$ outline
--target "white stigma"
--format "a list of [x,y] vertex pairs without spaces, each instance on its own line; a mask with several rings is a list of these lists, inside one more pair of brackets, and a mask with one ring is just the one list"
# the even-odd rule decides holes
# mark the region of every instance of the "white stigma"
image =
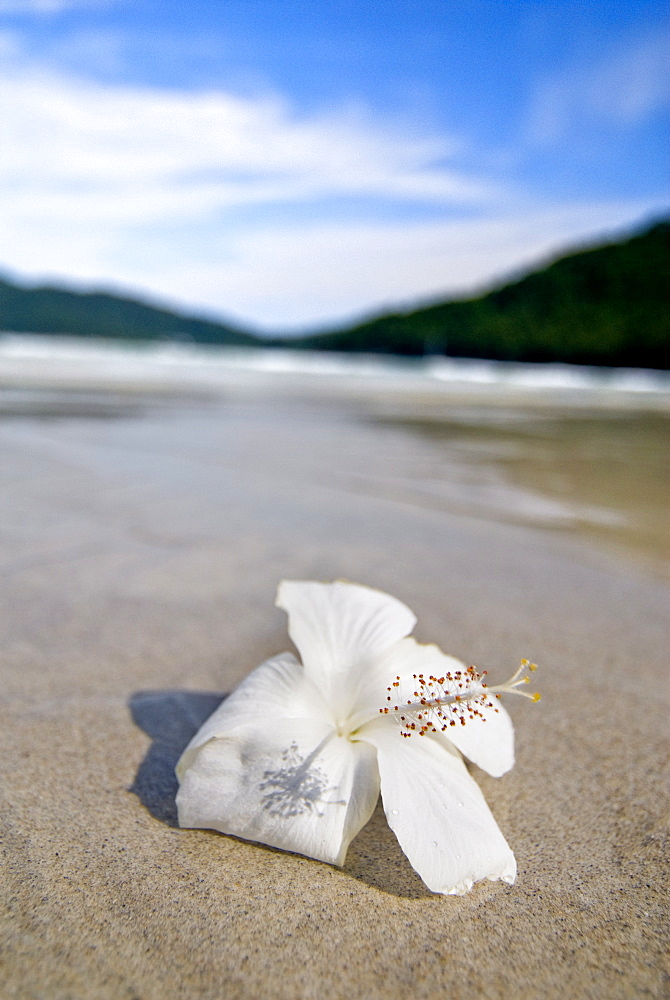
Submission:
[[467,721],[478,717],[483,721],[487,721],[482,709],[498,710],[493,699],[498,699],[504,694],[517,694],[536,702],[540,700],[540,694],[519,690],[520,686],[529,683],[530,679],[526,671],[534,672],[538,667],[524,658],[518,669],[505,683],[489,687],[485,681],[486,671],[479,672],[472,666],[438,677],[413,674],[414,689],[407,700],[400,700],[402,682],[399,675],[388,688],[387,702],[398,701],[393,707],[385,706],[379,710],[381,714],[390,714],[399,722],[402,737],[408,737],[416,733],[421,736],[442,731],[458,724],[465,725]]

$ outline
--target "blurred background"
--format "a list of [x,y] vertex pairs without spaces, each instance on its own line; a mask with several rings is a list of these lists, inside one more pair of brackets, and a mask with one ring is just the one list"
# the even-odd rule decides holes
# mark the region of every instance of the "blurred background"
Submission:
[[[417,503],[624,541],[650,560],[665,550],[670,347],[668,118],[670,17],[660,0],[461,2],[277,0],[0,0],[0,331],[0,404],[5,414],[44,417],[111,414],[166,397],[206,401],[254,398],[268,420],[248,446],[260,465],[284,452],[275,435],[278,408],[291,425],[285,460],[290,466],[298,444],[303,476],[319,479],[324,443],[309,450],[304,410],[345,414],[344,437],[351,442],[351,414],[366,417],[358,455],[337,452],[342,486],[365,479],[372,495],[395,492]],[[391,428],[403,438],[387,448]]]
[[386,309],[480,291],[586,242],[602,242],[646,225],[666,213],[668,204],[668,9],[663,0],[467,0],[358,0],[190,0],[0,0],[0,273],[18,280],[121,290],[254,330],[281,332],[340,326]]

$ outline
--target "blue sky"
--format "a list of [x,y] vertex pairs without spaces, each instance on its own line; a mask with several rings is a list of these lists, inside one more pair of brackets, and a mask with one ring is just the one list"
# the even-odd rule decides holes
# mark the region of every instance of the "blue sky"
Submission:
[[77,287],[106,286],[269,331],[324,327],[378,311],[483,289],[565,249],[622,232],[667,212],[670,18],[666,4],[649,0],[558,2],[539,0],[357,0],[0,0],[0,270],[27,281],[62,279]]

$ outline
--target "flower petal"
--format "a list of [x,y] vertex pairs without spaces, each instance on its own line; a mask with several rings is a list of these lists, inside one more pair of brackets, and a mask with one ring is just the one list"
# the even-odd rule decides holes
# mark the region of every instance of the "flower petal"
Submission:
[[389,824],[413,867],[432,891],[451,894],[464,894],[480,879],[514,881],[516,870],[515,859],[480,791],[456,751],[451,751],[432,736],[403,738],[391,720],[387,718],[364,726],[359,737],[376,747],[384,808]]
[[328,724],[332,721],[331,713],[318,692],[306,678],[302,667],[291,653],[284,653],[270,659],[251,672],[239,686],[227,697],[197,732],[185,750],[176,768],[179,778],[194,758],[198,749],[214,737],[224,736],[234,729],[250,725],[262,725],[265,715],[277,718],[304,718],[320,720]]
[[[372,663],[358,695],[357,710],[351,724],[356,727],[379,715],[379,708],[387,705],[387,688],[399,675],[400,683],[398,697],[401,702],[412,697],[416,684],[413,675],[442,676],[448,672],[464,671],[467,665],[444,653],[435,645],[422,645],[410,637],[402,639]],[[444,734],[440,733],[436,738],[447,739],[471,761],[494,777],[501,776],[514,766],[514,731],[510,717],[501,702],[496,700],[493,708],[480,707],[481,717],[467,720],[465,725],[450,726]],[[388,706],[393,707],[395,700]]]
[[442,734],[438,734],[438,738],[448,739],[468,759],[493,777],[500,777],[514,766],[514,731],[511,719],[506,709],[500,702],[496,702],[493,708],[479,707],[480,716],[466,721],[465,725],[458,724]]
[[227,734],[213,737],[193,751],[180,773],[181,784],[177,797],[180,826],[212,829],[339,865],[343,864],[349,843],[371,816],[379,795],[379,782],[374,748],[366,744],[349,742],[326,724],[302,719],[279,720],[259,713],[253,725],[232,728]]
[[278,588],[276,605],[287,612],[289,619],[289,634],[300,652],[306,673],[340,718],[347,715],[356,703],[358,682],[365,666],[398,640],[410,633],[416,621],[414,614],[400,601],[377,590],[341,581],[330,584],[298,581],[283,581]]

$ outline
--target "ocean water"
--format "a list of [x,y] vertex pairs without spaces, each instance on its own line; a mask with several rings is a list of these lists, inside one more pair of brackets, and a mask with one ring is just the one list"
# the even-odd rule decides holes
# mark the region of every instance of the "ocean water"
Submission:
[[236,350],[180,344],[133,344],[55,337],[5,335],[0,338],[0,436],[11,449],[19,439],[60,452],[70,436],[90,442],[93,463],[113,438],[117,454],[131,454],[137,440],[146,442],[147,453],[218,466],[226,455],[236,473],[260,477],[275,489],[320,490],[337,497],[340,510],[365,498],[381,511],[389,504],[415,510],[419,524],[422,510],[523,526],[621,556],[664,576],[670,563],[668,509],[670,490],[670,373],[557,365],[528,365],[442,358],[408,359],[282,350]]
[[231,381],[248,382],[303,378],[353,384],[362,383],[437,391],[446,386],[479,389],[501,389],[532,393],[550,390],[574,390],[670,397],[670,373],[644,369],[610,368],[559,364],[531,364],[439,357],[411,358],[263,348],[240,349],[182,343],[137,343],[94,339],[5,333],[0,335],[0,376],[5,384],[24,378],[67,380],[67,376],[94,379],[211,386],[228,385]]

